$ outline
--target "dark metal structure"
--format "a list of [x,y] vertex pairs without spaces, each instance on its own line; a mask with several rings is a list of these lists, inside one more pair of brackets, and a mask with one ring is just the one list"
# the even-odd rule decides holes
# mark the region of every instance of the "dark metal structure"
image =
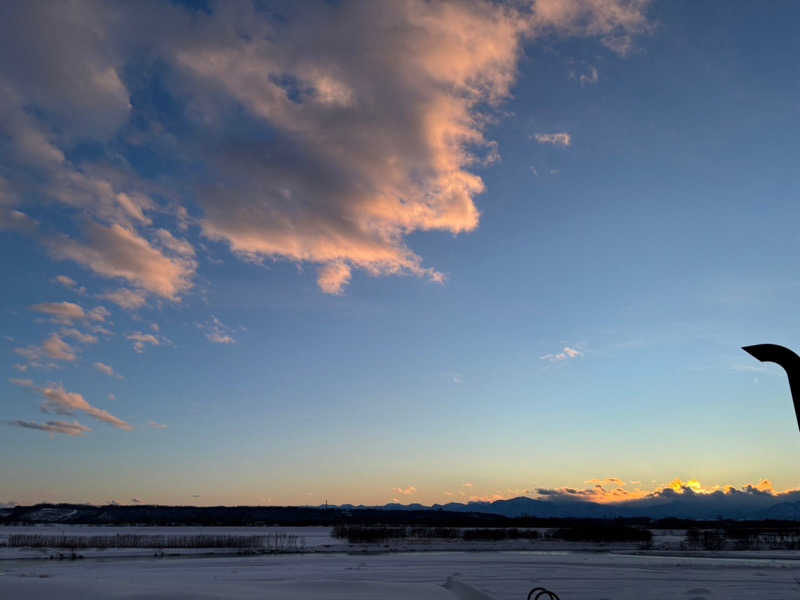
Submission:
[[527,600],[560,600],[559,596],[554,592],[543,587],[535,587],[530,591],[528,595]]
[[772,344],[761,344],[742,347],[742,349],[747,352],[760,361],[765,362],[773,362],[779,365],[786,371],[788,378],[792,395],[798,427],[800,430],[800,357],[791,350],[783,346]]

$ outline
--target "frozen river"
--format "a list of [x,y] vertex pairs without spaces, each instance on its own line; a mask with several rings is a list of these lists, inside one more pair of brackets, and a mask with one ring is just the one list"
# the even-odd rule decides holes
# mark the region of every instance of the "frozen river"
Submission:
[[[562,600],[604,600],[679,599],[686,600],[787,599],[800,597],[800,561],[784,557],[744,558],[699,558],[627,555],[608,553],[562,552],[495,552],[413,552],[371,555],[309,553],[289,555],[154,558],[110,558],[73,561],[23,560],[0,560],[0,598],[80,600],[107,599],[278,599],[295,600],[318,599],[381,599],[524,600],[529,589],[542,584],[558,592]],[[444,587],[449,578],[459,583]]]

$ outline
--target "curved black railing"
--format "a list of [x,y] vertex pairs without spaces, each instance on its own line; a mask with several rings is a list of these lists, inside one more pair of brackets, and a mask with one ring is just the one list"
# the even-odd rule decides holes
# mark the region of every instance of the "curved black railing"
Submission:
[[560,600],[559,596],[554,592],[545,588],[540,586],[541,587],[536,587],[531,590],[528,595],[527,600]]

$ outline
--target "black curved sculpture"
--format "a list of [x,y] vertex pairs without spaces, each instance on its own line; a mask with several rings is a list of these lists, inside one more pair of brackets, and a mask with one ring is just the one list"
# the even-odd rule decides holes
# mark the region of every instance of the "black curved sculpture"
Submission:
[[792,351],[782,346],[773,344],[761,344],[757,345],[745,346],[741,348],[760,361],[765,362],[774,362],[781,366],[786,372],[788,377],[798,425],[798,429],[800,429],[800,357]]
[[557,594],[543,587],[535,587],[530,591],[528,595],[527,600],[536,600],[540,599],[545,600],[560,600]]

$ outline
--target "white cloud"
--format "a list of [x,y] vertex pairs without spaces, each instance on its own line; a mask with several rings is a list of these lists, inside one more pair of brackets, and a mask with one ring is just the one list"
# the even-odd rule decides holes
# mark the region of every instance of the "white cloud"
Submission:
[[406,488],[397,487],[392,489],[392,492],[404,496],[408,496],[416,494],[417,490],[416,486],[410,486]]
[[168,426],[164,424],[156,422],[156,421],[151,420],[147,422],[149,426],[154,429],[163,430],[168,428]]
[[599,75],[598,70],[593,66],[589,66],[589,72],[580,74],[578,79],[581,85],[591,85],[596,84],[599,80]]
[[203,330],[208,340],[214,343],[225,344],[231,344],[235,343],[235,339],[232,337],[230,328],[224,325],[217,317],[212,315],[209,321],[197,325],[202,330]]
[[574,348],[566,346],[560,352],[553,354],[546,354],[540,357],[541,360],[546,360],[552,362],[557,362],[569,359],[573,359],[578,357],[583,356],[583,352]]
[[557,133],[537,133],[533,136],[537,142],[541,144],[551,144],[557,146],[567,147],[571,145],[571,137],[569,133],[563,132]]

